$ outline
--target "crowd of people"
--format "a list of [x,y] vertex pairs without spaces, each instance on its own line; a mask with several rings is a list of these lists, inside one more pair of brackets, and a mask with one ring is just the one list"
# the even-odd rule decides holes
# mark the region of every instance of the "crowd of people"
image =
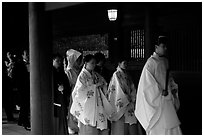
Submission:
[[8,122],[9,121],[14,122],[17,120],[14,116],[14,112],[19,112],[18,124],[19,126],[23,126],[26,130],[30,130],[30,80],[30,76],[29,71],[30,73],[29,62],[29,58],[28,51],[24,50],[22,54],[19,56],[18,54],[18,56],[11,52],[7,52],[7,58],[4,63],[3,66],[3,70],[2,74],[3,78],[2,93],[2,104],[6,114]]
[[[159,37],[154,53],[147,61],[143,69],[139,82],[138,87],[135,86],[130,74],[128,72],[128,60],[124,57],[120,57],[118,61],[118,65],[114,73],[112,73],[104,66],[106,59],[103,53],[99,52],[93,55],[91,54],[84,56],[80,52],[70,48],[66,53],[66,57],[64,58],[59,54],[53,55],[53,66],[54,108],[54,133],[57,135],[66,134],[91,135],[136,135],[145,134],[144,131],[149,135],[168,134],[182,134],[180,127],[180,122],[176,112],[179,108],[178,87],[169,71],[168,62],[166,57],[167,45],[166,37]],[[27,127],[29,113],[29,102],[24,104],[20,103],[20,113],[26,119],[22,120],[19,118],[19,125],[21,124]],[[29,96],[29,89],[24,85],[30,85],[27,83],[20,83],[18,88],[25,96]],[[12,60],[4,64],[6,64],[8,75],[6,76],[10,77],[10,70],[15,64]],[[18,65],[23,67],[28,68],[29,63],[24,61]],[[24,69],[19,67],[21,71],[26,72],[25,79],[29,73],[29,69]],[[12,119],[12,115],[7,114],[8,118]],[[26,51],[22,57],[24,58]]]

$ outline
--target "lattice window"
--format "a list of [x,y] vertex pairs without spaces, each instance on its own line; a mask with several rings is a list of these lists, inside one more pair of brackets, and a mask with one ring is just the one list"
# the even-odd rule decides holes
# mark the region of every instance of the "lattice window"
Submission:
[[131,59],[133,59],[137,61],[141,61],[144,60],[145,55],[143,54],[145,54],[144,45],[144,29],[138,29],[134,30],[131,30],[130,34],[131,32]]

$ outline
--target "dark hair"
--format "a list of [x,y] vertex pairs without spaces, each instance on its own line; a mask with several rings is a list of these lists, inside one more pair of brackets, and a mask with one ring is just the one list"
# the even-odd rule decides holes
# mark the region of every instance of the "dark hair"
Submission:
[[84,60],[85,63],[91,61],[89,60],[95,59],[95,56],[91,54],[89,54],[85,56],[83,60]]
[[105,55],[103,53],[99,52],[96,52],[98,53],[94,53],[96,54],[94,55],[96,60],[96,64],[100,62],[100,61],[104,61],[105,59]]
[[158,39],[157,44],[158,42],[158,45],[162,43],[165,44],[167,44],[167,37],[165,36],[159,36]]
[[120,63],[124,61],[128,61],[128,58],[122,55],[123,56],[119,56],[117,59],[117,62]]

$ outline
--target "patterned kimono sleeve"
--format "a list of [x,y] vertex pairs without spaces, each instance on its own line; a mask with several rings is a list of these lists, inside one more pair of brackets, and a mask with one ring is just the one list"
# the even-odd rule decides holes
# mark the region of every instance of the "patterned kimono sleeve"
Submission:
[[84,75],[80,75],[79,78],[79,79],[76,84],[76,87],[78,87],[77,90],[78,95],[78,99],[83,100],[87,99],[88,98],[92,98],[90,97],[94,96],[96,89],[96,85],[90,82]]
[[116,89],[116,83],[114,75],[113,75],[109,84],[108,89],[108,98],[109,102],[111,102],[115,101],[115,100],[112,95],[113,94],[115,93]]
[[76,116],[79,121],[86,125],[94,125],[95,106],[95,99],[96,85],[92,84],[89,81],[89,79],[87,79],[86,75],[82,72],[79,76],[77,80],[76,84],[74,88],[72,96],[73,96],[73,103],[70,112],[75,116]]
[[125,95],[119,83],[119,80],[117,76],[116,77],[116,73],[114,73],[109,86],[109,101],[113,107],[115,112],[116,112],[114,116],[112,116],[112,120],[115,121],[116,121],[122,117],[122,116],[125,112],[126,108],[129,103],[127,96]]

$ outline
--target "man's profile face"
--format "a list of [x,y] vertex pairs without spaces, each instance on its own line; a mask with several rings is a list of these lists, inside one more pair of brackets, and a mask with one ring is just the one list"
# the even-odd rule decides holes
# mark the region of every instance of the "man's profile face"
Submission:
[[161,43],[157,46],[156,47],[156,52],[161,56],[166,55],[167,49],[166,44],[162,43]]

